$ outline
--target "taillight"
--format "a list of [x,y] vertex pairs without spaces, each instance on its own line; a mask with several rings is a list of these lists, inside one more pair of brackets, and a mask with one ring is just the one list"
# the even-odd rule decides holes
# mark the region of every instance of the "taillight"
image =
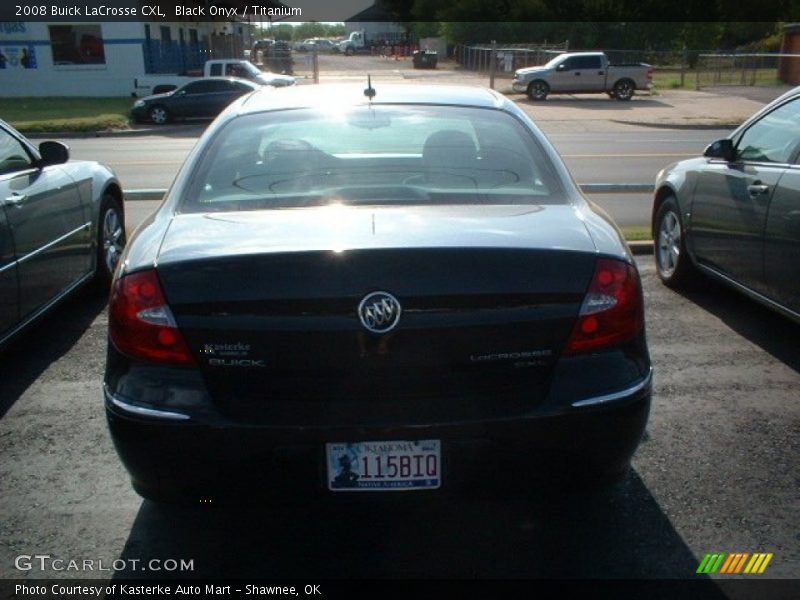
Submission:
[[149,270],[125,276],[117,280],[112,289],[109,308],[109,330],[111,339],[118,350],[132,357],[153,361],[189,365],[195,362],[178,328],[164,295],[155,270]]
[[643,302],[639,277],[635,267],[623,261],[602,258],[598,259],[592,280],[580,310],[579,317],[566,347],[566,353],[575,353],[600,350],[619,345],[632,339],[641,331],[644,321]]

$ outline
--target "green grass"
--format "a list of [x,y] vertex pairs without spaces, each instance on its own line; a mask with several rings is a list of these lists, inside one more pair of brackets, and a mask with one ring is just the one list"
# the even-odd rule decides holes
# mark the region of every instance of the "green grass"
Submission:
[[0,118],[8,122],[17,129],[25,133],[46,132],[81,132],[114,129],[124,129],[129,127],[129,112],[132,105],[132,99],[125,97],[98,98],[66,97],[30,98],[32,97],[12,98],[0,98]]
[[649,225],[642,225],[638,226],[628,226],[620,227],[627,241],[650,241],[652,238]]
[[[786,85],[777,78],[777,68],[746,69],[743,74],[742,68],[723,68],[719,69],[709,66],[701,66],[699,74],[699,84],[701,88],[719,85],[732,85],[781,86]],[[653,82],[656,89],[695,89],[698,83],[698,74],[696,70],[686,69],[684,73],[684,82],[681,86],[680,68],[663,68],[655,67],[653,74]],[[744,74],[744,81],[741,79]]]

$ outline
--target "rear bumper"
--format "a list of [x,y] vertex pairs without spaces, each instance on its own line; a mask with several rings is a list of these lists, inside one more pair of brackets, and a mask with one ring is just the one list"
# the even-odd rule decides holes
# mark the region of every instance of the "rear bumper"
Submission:
[[189,501],[232,496],[238,500],[263,495],[275,498],[326,497],[343,495],[327,490],[324,455],[325,444],[331,442],[438,439],[442,441],[442,489],[421,493],[437,495],[462,488],[521,482],[529,477],[544,478],[566,473],[574,479],[591,474],[613,474],[625,469],[641,439],[649,412],[651,393],[651,375],[638,384],[620,392],[584,401],[566,413],[549,416],[423,426],[324,428],[249,426],[213,426],[171,416],[138,413],[106,392],[106,407],[109,426],[117,451],[130,474],[135,488],[144,496],[162,499],[174,497]]

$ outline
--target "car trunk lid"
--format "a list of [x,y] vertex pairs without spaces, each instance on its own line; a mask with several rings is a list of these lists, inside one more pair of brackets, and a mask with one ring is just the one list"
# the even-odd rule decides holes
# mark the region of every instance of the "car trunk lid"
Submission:
[[[243,421],[294,424],[361,424],[424,423],[501,417],[528,411],[545,398],[554,364],[574,325],[595,265],[593,242],[569,207],[481,207],[292,210],[176,216],[159,253],[158,273],[179,327],[197,358],[217,407],[230,418]],[[386,291],[399,301],[402,312],[395,329],[383,334],[370,333],[359,317],[359,305],[369,294]]]

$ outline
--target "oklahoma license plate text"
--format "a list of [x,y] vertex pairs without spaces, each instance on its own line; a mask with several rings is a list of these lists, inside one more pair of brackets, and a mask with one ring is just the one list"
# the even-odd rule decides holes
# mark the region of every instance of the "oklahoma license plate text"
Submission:
[[347,443],[326,443],[326,453],[328,488],[333,491],[403,491],[440,488],[441,482],[441,453],[439,440],[426,440],[422,441],[378,441]]

